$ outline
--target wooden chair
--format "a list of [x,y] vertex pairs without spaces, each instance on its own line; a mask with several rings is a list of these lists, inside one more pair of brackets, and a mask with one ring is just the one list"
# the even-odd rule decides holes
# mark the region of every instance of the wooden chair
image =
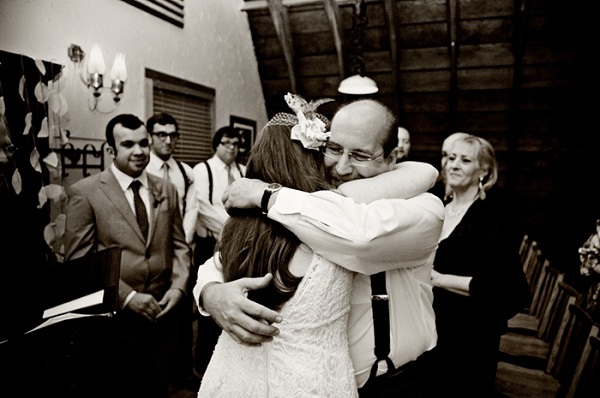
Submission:
[[[528,328],[519,324],[514,319],[509,322],[509,331],[501,336],[500,349],[500,360],[531,369],[546,370],[552,351],[557,333],[566,324],[568,317],[568,308],[570,304],[580,304],[584,297],[572,287],[563,281],[563,277],[560,272],[556,278],[556,284],[549,296],[544,312],[538,322],[539,326],[535,330],[535,325]],[[528,316],[535,319],[531,314],[519,314],[515,317],[524,317]],[[547,270],[552,273],[556,272],[554,268]]]
[[564,327],[565,317],[569,305],[574,304],[580,305],[584,299],[583,294],[561,279],[557,284],[557,290],[551,294],[549,300],[550,302],[546,309],[544,316],[542,316],[539,328],[539,337],[549,343],[553,343],[561,327]]
[[531,240],[528,234],[524,234],[521,241],[518,253],[521,261],[521,264],[524,265],[531,241]]
[[594,324],[592,316],[581,306],[577,304],[570,304],[568,308],[568,314],[565,328],[560,331],[556,338],[557,343],[553,347],[551,358],[546,369],[548,373],[556,378],[560,383],[563,396],[574,374],[579,359],[589,338],[590,333]]
[[[533,241],[530,246],[529,252],[527,256],[524,270],[527,281],[529,284],[532,294],[534,293],[543,268],[545,259],[544,258],[541,250],[538,246],[537,242]],[[530,311],[531,314],[531,308]]]
[[506,362],[499,362],[496,377],[496,390],[502,394],[498,396],[517,398],[524,398],[555,397],[560,387],[559,382],[553,377],[547,374],[542,370],[529,368]]
[[592,328],[587,342],[584,347],[582,353],[566,395],[567,398],[593,398],[600,397],[600,337],[598,337],[600,329],[599,325],[595,324]]
[[539,278],[533,293],[532,302],[527,312],[521,312],[509,320],[509,330],[514,332],[540,336],[540,326],[545,316],[549,315],[548,307],[552,304],[557,295],[558,289],[558,283],[564,279],[564,274],[550,264],[549,260],[544,260],[544,264]]

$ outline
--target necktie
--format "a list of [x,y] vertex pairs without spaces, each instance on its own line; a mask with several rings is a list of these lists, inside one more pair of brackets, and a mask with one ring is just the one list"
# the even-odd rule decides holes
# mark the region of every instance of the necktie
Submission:
[[169,180],[169,167],[168,163],[164,162],[162,167],[163,171],[163,178]]
[[145,239],[147,239],[148,235],[149,228],[149,224],[147,211],[143,201],[140,196],[139,191],[141,184],[140,180],[135,180],[130,184],[134,197],[134,205],[136,214],[136,218],[139,226]]
[[231,172],[231,165],[229,165],[227,166],[228,180],[228,185],[231,185],[235,180]]

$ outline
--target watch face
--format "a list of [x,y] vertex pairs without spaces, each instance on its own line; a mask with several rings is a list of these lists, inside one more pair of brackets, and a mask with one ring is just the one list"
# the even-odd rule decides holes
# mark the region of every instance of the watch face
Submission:
[[277,183],[270,183],[267,187],[267,189],[271,191],[275,191],[280,189],[282,188],[281,184]]

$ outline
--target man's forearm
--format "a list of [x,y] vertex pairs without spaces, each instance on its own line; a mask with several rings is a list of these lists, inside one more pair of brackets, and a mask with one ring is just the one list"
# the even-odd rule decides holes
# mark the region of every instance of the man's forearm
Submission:
[[215,261],[215,256],[205,262],[205,264],[201,265],[198,270],[197,280],[193,290],[193,295],[201,314],[206,316],[210,315],[205,309],[203,303],[203,294],[205,288],[212,284],[221,283],[224,281],[222,273]]

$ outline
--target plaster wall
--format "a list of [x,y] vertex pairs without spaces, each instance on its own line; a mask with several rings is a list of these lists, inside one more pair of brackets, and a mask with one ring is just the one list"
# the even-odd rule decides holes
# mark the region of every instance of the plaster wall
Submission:
[[[215,115],[215,128],[228,125],[230,114],[256,120],[260,130],[268,120],[246,13],[241,10],[244,0],[185,0],[185,28],[180,28],[120,0],[0,0],[0,49],[64,65],[61,81],[61,92],[68,102],[68,112],[60,119],[61,127],[70,130],[73,139],[100,141],[104,140],[104,126],[117,113],[134,113],[144,120],[148,112],[146,108],[145,67],[212,88],[216,90]],[[106,65],[105,86],[110,85],[110,71],[116,52],[125,52],[128,76],[122,99],[116,110],[109,91],[102,95],[96,112],[91,112],[88,106],[90,93],[79,77],[80,71],[67,55],[70,44],[80,45],[88,57],[93,43],[101,44]]]

